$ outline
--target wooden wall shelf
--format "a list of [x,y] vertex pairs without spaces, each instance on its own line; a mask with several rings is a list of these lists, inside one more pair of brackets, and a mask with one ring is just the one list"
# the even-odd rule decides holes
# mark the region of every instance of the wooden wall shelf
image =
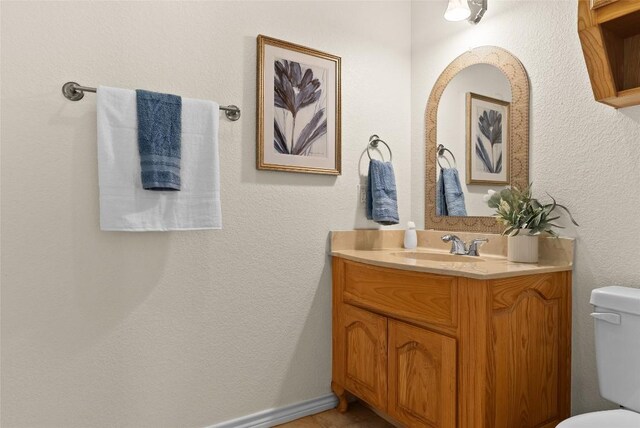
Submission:
[[579,0],[578,11],[578,31],[595,98],[598,101],[617,108],[640,105],[640,0]]

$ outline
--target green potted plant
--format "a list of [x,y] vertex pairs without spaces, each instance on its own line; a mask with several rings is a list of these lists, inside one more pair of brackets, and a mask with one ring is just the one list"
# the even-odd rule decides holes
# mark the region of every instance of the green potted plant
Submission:
[[563,228],[553,222],[561,217],[556,212],[557,208],[565,211],[574,225],[578,226],[567,207],[557,203],[555,199],[550,195],[552,202],[544,204],[537,199],[532,197],[531,184],[523,192],[514,186],[502,190],[498,192],[491,190],[485,196],[485,200],[490,208],[496,209],[495,218],[506,227],[502,235],[508,235],[508,260],[516,262],[536,263],[538,259],[538,237],[542,234],[548,234],[557,238],[559,236],[552,228]]

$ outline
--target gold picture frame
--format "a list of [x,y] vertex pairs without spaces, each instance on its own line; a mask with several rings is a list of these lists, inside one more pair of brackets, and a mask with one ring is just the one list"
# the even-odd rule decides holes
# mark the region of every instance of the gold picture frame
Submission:
[[292,43],[259,34],[257,42],[257,169],[264,170],[335,175],[341,175],[341,57]]
[[[510,117],[510,102],[474,93],[469,91],[466,95],[466,184],[509,185],[510,147],[509,135]],[[487,109],[493,110],[500,122],[501,132],[501,142],[498,148],[499,156],[496,160],[494,154],[495,150],[492,144],[485,135],[479,137],[480,126],[477,112],[480,107],[485,115]],[[482,156],[477,155],[477,146],[481,146]],[[479,167],[480,163],[484,163],[484,168]],[[486,146],[485,141],[489,141],[489,147]],[[493,172],[494,168],[500,172]],[[487,149],[491,150],[490,154]]]

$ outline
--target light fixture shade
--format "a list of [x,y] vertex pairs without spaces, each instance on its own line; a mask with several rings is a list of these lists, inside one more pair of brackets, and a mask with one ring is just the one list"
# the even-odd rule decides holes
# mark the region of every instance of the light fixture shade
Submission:
[[471,12],[467,0],[449,0],[448,6],[446,12],[445,10],[444,18],[449,21],[461,21],[469,18]]

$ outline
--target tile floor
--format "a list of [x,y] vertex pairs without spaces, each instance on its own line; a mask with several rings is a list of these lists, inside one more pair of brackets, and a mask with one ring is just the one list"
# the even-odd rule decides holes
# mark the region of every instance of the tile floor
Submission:
[[334,409],[287,423],[277,426],[280,428],[394,428],[394,426],[377,415],[359,402],[355,402],[349,405],[349,410],[343,414]]

